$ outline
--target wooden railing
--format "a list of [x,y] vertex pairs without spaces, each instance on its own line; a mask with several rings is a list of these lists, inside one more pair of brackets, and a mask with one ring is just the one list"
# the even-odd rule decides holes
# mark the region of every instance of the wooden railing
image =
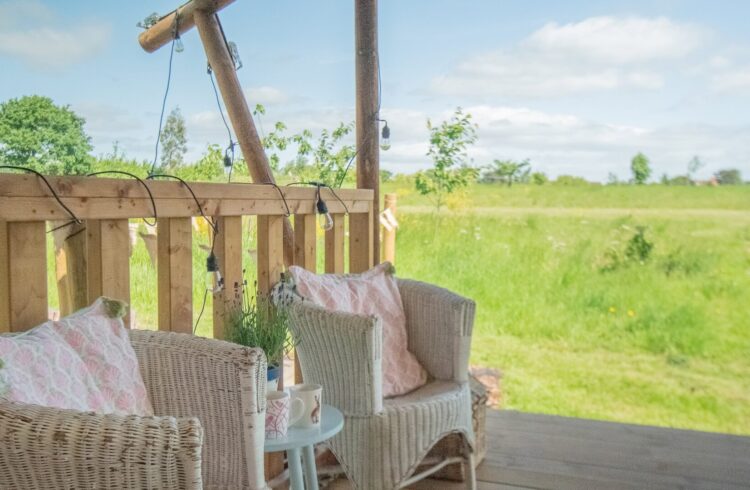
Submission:
[[[296,238],[294,255],[296,264],[315,272],[318,254],[325,253],[325,272],[345,272],[346,229],[348,225],[349,272],[364,271],[373,264],[373,191],[356,189],[335,190],[341,202],[327,188],[320,191],[334,219],[334,228],[326,232],[324,250],[319,251],[317,245],[316,192],[314,188],[292,187],[277,188],[269,185],[189,183],[204,213],[214,221],[219,228],[214,247],[227,287],[214,296],[213,337],[223,338],[225,309],[233,303],[234,289],[231,285],[243,282],[242,256],[243,216],[257,216],[257,276],[259,293],[268,292],[284,271],[282,232],[287,206],[293,217]],[[74,177],[50,177],[49,181],[62,201],[78,219],[85,221],[87,268],[87,296],[90,301],[102,294],[130,302],[129,218],[153,218],[155,204],[157,215],[157,229],[158,329],[190,333],[193,327],[192,217],[201,216],[200,209],[186,187],[175,181],[147,181],[154,203],[143,186],[134,180]],[[48,310],[46,222],[72,219],[38,177],[33,175],[1,174],[0,179],[0,332],[24,330],[47,320]]]

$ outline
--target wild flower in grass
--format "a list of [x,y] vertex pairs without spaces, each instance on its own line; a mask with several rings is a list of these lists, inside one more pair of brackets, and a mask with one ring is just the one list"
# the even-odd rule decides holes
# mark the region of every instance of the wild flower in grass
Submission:
[[628,317],[635,317],[636,315],[635,311],[631,310],[628,310],[627,313]]
[[610,306],[608,311],[610,312],[608,313],[614,314],[618,311],[617,310],[614,306]]

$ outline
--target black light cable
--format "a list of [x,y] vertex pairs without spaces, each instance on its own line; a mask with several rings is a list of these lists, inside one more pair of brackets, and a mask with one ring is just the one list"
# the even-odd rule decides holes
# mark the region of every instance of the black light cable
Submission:
[[154,174],[157,163],[164,116],[166,105],[171,83],[173,59],[175,50],[175,42],[179,39],[178,28],[178,15],[175,13],[175,24],[173,28],[173,37],[170,48],[170,52],[168,66],[168,75],[162,103],[158,129],[154,153],[154,157],[151,168],[150,174]]
[[58,204],[70,215],[72,221],[69,223],[53,229],[49,231],[54,231],[63,227],[68,226],[74,223],[79,224],[83,223],[61,199],[53,187],[45,176],[36,170],[27,167],[8,165],[0,165],[0,169],[4,168],[5,169],[17,170],[33,174],[40,178],[45,184]]
[[138,181],[145,189],[148,195],[152,205],[153,213],[153,223],[149,223],[145,217],[143,220],[147,225],[152,226],[156,226],[157,222],[157,209],[154,197],[148,185],[140,178],[134,174],[127,172],[123,171],[111,170],[106,171],[100,171],[92,173],[87,174],[87,177],[92,177],[101,175],[110,174],[124,175],[134,179]]

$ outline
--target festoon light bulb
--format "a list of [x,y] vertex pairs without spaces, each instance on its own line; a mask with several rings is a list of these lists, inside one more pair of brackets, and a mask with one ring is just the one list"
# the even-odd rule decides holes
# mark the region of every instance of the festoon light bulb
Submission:
[[224,289],[224,281],[221,275],[217,258],[212,251],[208,256],[206,264],[207,264],[206,288],[214,293],[218,292]]
[[388,125],[387,121],[384,121],[385,124],[382,130],[380,147],[383,151],[387,151],[391,147],[390,140],[390,129]]
[[316,204],[320,227],[324,230],[327,231],[333,228],[334,223],[332,218],[328,210],[326,203],[322,200],[319,196]]
[[175,51],[178,53],[182,53],[184,50],[184,46],[180,36],[178,35],[175,39]]

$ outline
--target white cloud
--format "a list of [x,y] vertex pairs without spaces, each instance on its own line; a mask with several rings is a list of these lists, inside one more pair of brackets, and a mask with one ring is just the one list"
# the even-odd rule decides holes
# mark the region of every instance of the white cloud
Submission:
[[250,87],[245,90],[245,94],[248,100],[248,103],[253,106],[259,103],[265,105],[271,105],[282,104],[288,101],[289,97],[284,92],[277,88],[269,86],[261,86],[257,87]]
[[[610,171],[624,178],[629,175],[628,165],[631,157],[640,150],[646,153],[652,161],[656,175],[666,172],[671,175],[685,173],[687,163],[693,155],[699,155],[708,164],[704,171],[708,174],[722,167],[740,168],[744,174],[750,173],[750,126],[722,127],[711,125],[672,125],[659,128],[650,128],[612,124],[584,119],[573,115],[547,112],[521,107],[478,105],[464,108],[478,125],[478,140],[470,153],[475,165],[482,166],[500,158],[530,159],[533,167],[554,176],[562,174],[580,175],[590,179],[604,181]],[[386,115],[392,128],[392,149],[380,154],[383,168],[403,172],[411,172],[431,165],[426,155],[428,134],[424,124],[428,116],[439,121],[451,116],[450,110],[433,115],[414,111],[402,111],[398,118],[391,112]]]
[[475,55],[462,62],[451,73],[433,78],[430,89],[440,95],[527,97],[543,97],[620,89],[657,90],[664,86],[662,71],[664,63],[681,59],[698,49],[708,36],[706,31],[691,24],[678,23],[665,18],[648,19],[640,18],[593,17],[580,22],[561,25],[554,23],[547,24],[533,33],[514,47]]
[[31,67],[39,69],[59,69],[82,61],[102,51],[110,39],[111,31],[109,24],[99,22],[80,22],[74,25],[61,25],[62,19],[43,4],[34,1],[26,2],[13,1],[0,4],[0,55],[20,60]]
[[561,25],[554,22],[547,24],[532,34],[524,43],[525,47],[542,52],[551,52],[563,56],[595,62],[611,64],[626,64],[668,59],[680,58],[692,52],[701,45],[707,34],[702,28],[690,24],[678,23],[664,17],[652,18],[629,17],[625,18],[604,16],[588,18],[580,22]]
[[712,86],[717,92],[724,93],[741,93],[750,94],[750,67],[742,67],[744,68],[731,69],[721,72],[719,72],[712,77]]

